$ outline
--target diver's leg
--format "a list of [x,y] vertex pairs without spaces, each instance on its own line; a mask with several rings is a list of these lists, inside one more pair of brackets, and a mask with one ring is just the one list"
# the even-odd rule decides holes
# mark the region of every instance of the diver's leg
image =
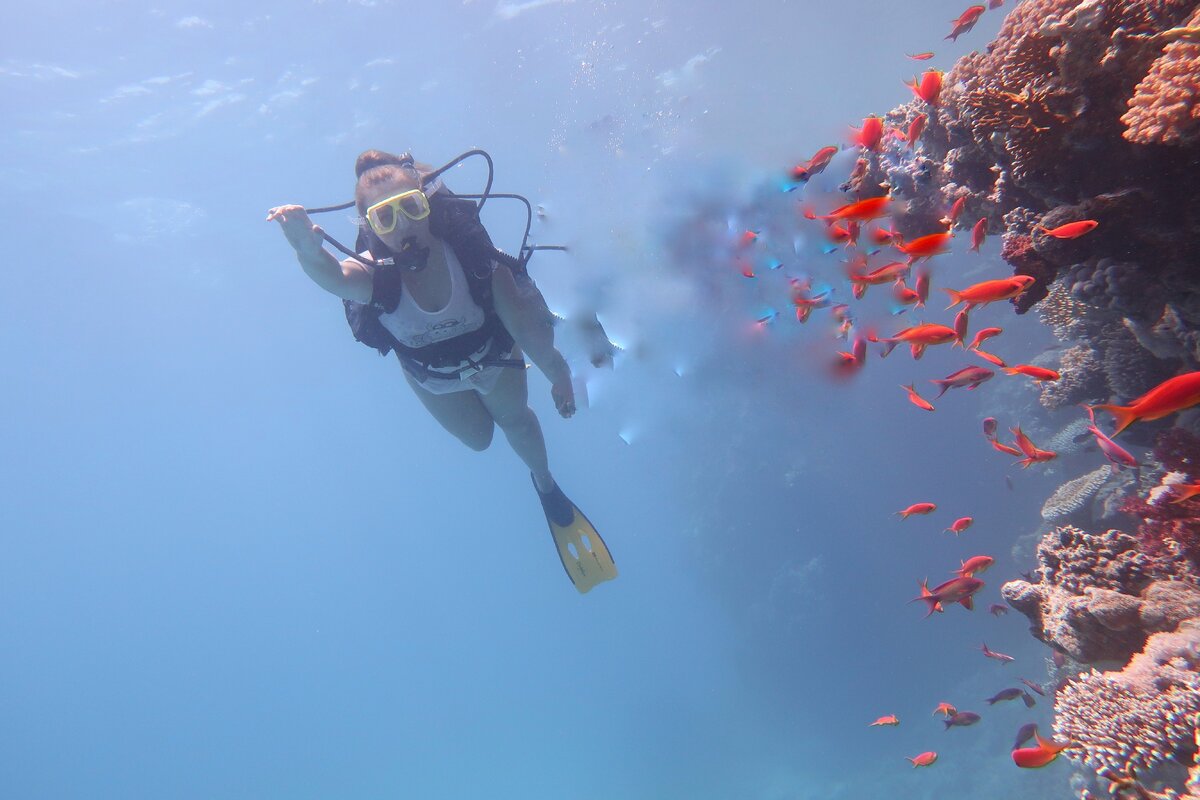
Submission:
[[[490,392],[479,396],[484,406],[504,433],[510,445],[530,470],[539,491],[548,492],[554,487],[554,481],[549,472],[547,452],[540,424],[534,412],[528,405],[527,373],[525,369],[505,368]],[[521,352],[515,349],[512,358],[521,359]]]
[[492,415],[480,400],[480,395],[475,391],[463,391],[446,394],[434,394],[424,389],[406,370],[404,375],[418,398],[435,419],[449,432],[473,450],[482,451],[487,449],[493,437],[494,425]]
[[519,347],[542,372],[552,384],[552,394],[559,413],[565,417],[571,416],[575,409],[570,369],[562,355],[554,346],[553,318],[540,291],[527,275],[516,277],[508,266],[501,264],[496,267],[492,277],[493,301],[498,316]]

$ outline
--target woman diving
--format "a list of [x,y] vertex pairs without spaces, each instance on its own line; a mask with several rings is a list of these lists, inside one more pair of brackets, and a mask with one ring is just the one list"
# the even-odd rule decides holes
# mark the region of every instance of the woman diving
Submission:
[[477,204],[448,191],[430,168],[408,157],[370,150],[356,159],[355,205],[361,220],[357,256],[339,260],[323,247],[327,237],[300,205],[283,205],[269,210],[267,221],[277,221],[306,273],[318,286],[343,299],[354,336],[382,353],[395,352],[410,386],[426,409],[448,431],[476,452],[488,448],[497,425],[530,471],[566,571],[581,593],[617,574],[605,544],[582,513],[566,497],[551,475],[541,425],[528,403],[526,356],[548,377],[556,410],[566,419],[576,412],[569,365],[554,345],[553,318],[522,262],[497,250],[479,220]]

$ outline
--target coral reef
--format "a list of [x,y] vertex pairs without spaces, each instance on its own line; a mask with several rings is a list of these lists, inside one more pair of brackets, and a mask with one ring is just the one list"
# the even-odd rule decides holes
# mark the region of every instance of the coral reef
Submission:
[[[918,112],[929,115],[919,147],[889,136],[846,187],[864,197],[879,194],[885,186],[909,205],[895,220],[898,230],[910,237],[935,231],[942,211],[957,197],[967,198],[959,223],[966,230],[980,217],[1003,236],[1002,256],[1017,273],[1034,276],[1036,284],[1013,301],[1019,314],[1045,300],[1044,317],[1062,340],[1082,346],[1065,354],[1063,366],[1072,379],[1060,387],[1046,387],[1041,400],[1051,408],[1107,395],[1128,400],[1155,384],[1152,378],[1200,366],[1200,273],[1193,267],[1200,258],[1200,161],[1200,48],[1195,31],[1199,14],[1195,0],[1027,0],[1010,11],[996,39],[985,50],[963,57],[945,78],[938,106],[932,112],[917,99],[886,114],[886,124],[902,129]],[[1039,230],[1082,219],[1095,219],[1100,226],[1082,237],[1060,240]]]
[[1041,511],[1042,518],[1048,522],[1062,522],[1086,507],[1112,473],[1112,466],[1106,465],[1062,484],[1045,502]]
[[1092,670],[1069,681],[1056,695],[1055,735],[1078,746],[1070,754],[1103,774],[1119,776],[1137,775],[1142,782],[1147,781],[1149,771],[1170,759],[1193,767],[1196,753],[1196,722],[1200,709],[1200,620],[1191,619],[1181,624],[1176,632],[1156,634],[1148,639],[1144,648],[1122,671],[1102,673]]
[[1123,664],[1143,646],[1150,633],[1173,630],[1181,621],[1200,615],[1200,585],[1181,580],[1139,550],[1135,538],[1114,529],[1102,534],[1090,534],[1070,526],[1061,526],[1047,534],[1038,545],[1039,566],[1033,573],[1034,581],[1017,580],[1006,583],[1001,591],[1006,602],[1029,619],[1033,635],[1078,662],[1089,664],[1108,662]]

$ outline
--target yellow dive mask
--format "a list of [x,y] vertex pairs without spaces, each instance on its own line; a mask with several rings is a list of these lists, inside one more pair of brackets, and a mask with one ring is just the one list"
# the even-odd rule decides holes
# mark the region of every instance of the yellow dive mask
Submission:
[[421,189],[411,189],[385,199],[369,207],[366,211],[366,217],[373,231],[378,235],[390,233],[395,229],[401,215],[414,221],[426,218],[430,212],[429,199]]

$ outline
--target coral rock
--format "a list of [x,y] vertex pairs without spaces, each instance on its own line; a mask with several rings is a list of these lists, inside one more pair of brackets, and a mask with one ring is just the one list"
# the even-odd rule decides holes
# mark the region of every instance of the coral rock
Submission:
[[[1129,102],[1129,109],[1120,120],[1128,127],[1123,135],[1130,141],[1142,144],[1179,144],[1195,141],[1200,135],[1200,105],[1197,101],[1200,90],[1200,44],[1181,40],[1167,45],[1146,76],[1137,86]],[[1200,9],[1184,24],[1191,27],[1200,26]]]

